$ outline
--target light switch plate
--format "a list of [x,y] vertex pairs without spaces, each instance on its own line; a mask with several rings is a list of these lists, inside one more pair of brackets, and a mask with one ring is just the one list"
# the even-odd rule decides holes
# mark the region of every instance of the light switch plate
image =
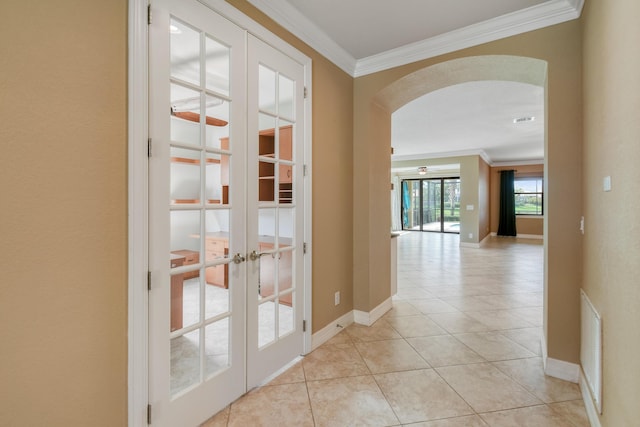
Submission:
[[603,180],[603,190],[606,192],[611,191],[611,176],[605,176]]

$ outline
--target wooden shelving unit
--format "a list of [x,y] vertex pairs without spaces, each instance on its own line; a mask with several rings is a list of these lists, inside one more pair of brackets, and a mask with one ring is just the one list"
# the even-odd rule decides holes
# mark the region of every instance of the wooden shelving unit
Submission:
[[[283,165],[278,161],[285,160],[290,161],[292,158],[292,126],[288,125],[279,128],[279,158],[276,160],[275,129],[262,130],[259,135],[259,156],[263,158],[274,158],[274,162],[267,161],[263,160],[259,161],[259,184],[258,201],[275,201],[276,196],[279,203],[292,203],[293,197],[292,174],[292,166],[288,165]],[[276,195],[275,179],[277,166],[279,182]]]

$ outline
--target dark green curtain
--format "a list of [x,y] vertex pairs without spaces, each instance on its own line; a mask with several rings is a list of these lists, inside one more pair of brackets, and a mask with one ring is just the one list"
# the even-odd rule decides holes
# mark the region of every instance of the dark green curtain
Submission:
[[517,233],[516,228],[515,201],[514,188],[514,183],[515,171],[511,170],[505,170],[500,172],[501,174],[500,187],[500,202],[498,236],[516,236]]

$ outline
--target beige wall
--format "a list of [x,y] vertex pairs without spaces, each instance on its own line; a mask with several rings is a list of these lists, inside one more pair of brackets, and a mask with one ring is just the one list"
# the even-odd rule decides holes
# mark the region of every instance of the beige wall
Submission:
[[[0,3],[0,16],[11,17],[2,25],[0,87],[3,124],[0,128],[3,150],[0,166],[5,204],[0,211],[1,236],[0,251],[3,261],[3,279],[0,285],[0,337],[4,346],[0,354],[0,424],[68,426],[85,424],[112,426],[127,424],[127,0],[105,2],[93,1],[28,2],[15,0]],[[264,18],[244,2],[233,2],[313,58],[313,180],[313,330],[317,330],[353,308],[352,265],[352,168],[353,78]],[[342,303],[334,308],[333,293],[341,290]]]
[[[8,17],[0,30],[2,111],[0,171],[4,204],[0,214],[3,278],[0,288],[0,420],[9,425],[79,425],[89,420],[96,426],[126,425],[127,405],[127,178],[126,69],[127,1],[42,1],[8,0],[0,3],[0,16]],[[450,59],[473,55],[498,54],[521,55],[542,59],[549,62],[547,177],[552,184],[548,193],[548,252],[547,291],[548,305],[547,336],[550,357],[578,362],[578,291],[581,267],[581,238],[576,228],[583,202],[576,189],[581,188],[582,128],[581,23],[566,23],[354,80],[256,11],[246,1],[234,0],[233,4],[313,58],[313,233],[313,327],[316,331],[356,306],[353,293],[365,295],[360,307],[367,310],[386,298],[384,278],[369,285],[361,282],[386,273],[388,258],[388,172],[377,175],[376,170],[388,171],[389,147],[387,123],[372,126],[382,113],[372,112],[371,101],[378,91],[409,72]],[[605,320],[605,411],[602,425],[631,425],[637,417],[635,404],[640,376],[634,354],[638,352],[639,294],[638,240],[632,231],[638,223],[637,183],[639,106],[637,97],[640,66],[634,41],[640,39],[633,17],[640,15],[636,0],[588,0],[584,34],[585,42],[585,213],[588,222],[585,240],[584,286]],[[603,176],[612,175],[614,190],[608,194],[598,191]],[[333,292],[342,292],[342,304],[333,307]],[[365,246],[369,260],[353,258]],[[365,197],[361,206],[350,201]],[[387,213],[372,219],[371,212]]]
[[119,426],[127,425],[127,19],[127,1],[62,1],[50,2],[10,0],[0,2],[0,16],[4,17],[0,32],[0,83],[2,124],[1,129],[0,181],[2,185],[2,208],[0,212],[0,253],[2,276],[0,286],[0,424],[10,426],[70,426],[74,425]]
[[[550,27],[365,76],[356,79],[354,90],[355,113],[354,134],[354,194],[382,195],[382,189],[375,188],[368,170],[364,165],[358,166],[358,159],[388,156],[390,141],[383,135],[371,134],[371,112],[375,103],[381,103],[377,95],[398,80],[418,70],[453,59],[482,55],[513,55],[545,60],[548,65],[547,141],[545,145],[547,176],[553,185],[548,192],[548,217],[546,221],[549,237],[545,250],[548,254],[545,275],[545,297],[547,304],[545,327],[548,355],[553,358],[574,363],[579,361],[579,297],[581,262],[581,237],[576,225],[581,215],[581,194],[575,190],[581,186],[582,125],[581,118],[582,105],[581,68],[582,60],[581,29],[579,20]],[[354,279],[355,292],[368,287],[387,288],[383,283],[363,280],[367,275],[362,272],[389,261],[382,256],[360,261]],[[354,204],[354,218],[362,219],[388,210],[389,197],[385,196],[366,204],[358,203]],[[364,228],[354,228],[354,246],[357,254],[359,245],[387,245],[381,240],[374,240],[371,231]]]
[[478,230],[477,235],[480,242],[490,233],[490,170],[490,166],[480,157],[478,157],[478,168],[479,172],[478,177]]
[[[637,0],[592,0],[586,2],[583,16],[584,60],[584,210],[585,218],[583,288],[602,317],[603,331],[603,413],[600,419],[602,426],[626,426],[637,425],[640,414],[637,403],[640,392],[640,364],[637,356],[640,351],[640,241],[638,235],[640,220],[640,168],[640,56],[638,52],[640,4]],[[610,192],[603,192],[603,180],[604,176],[611,176],[612,188]]]
[[[500,170],[516,169],[516,177],[521,176],[544,176],[544,164],[537,165],[519,165],[515,167],[492,167],[490,175],[491,180],[490,187],[490,232],[497,233],[499,224],[500,188]],[[527,218],[519,215],[516,219],[516,228],[519,235],[543,236],[543,218]]]

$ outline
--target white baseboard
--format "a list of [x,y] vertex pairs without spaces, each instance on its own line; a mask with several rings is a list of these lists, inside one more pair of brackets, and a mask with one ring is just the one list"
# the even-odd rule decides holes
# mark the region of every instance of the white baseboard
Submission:
[[331,339],[345,328],[353,323],[370,326],[392,308],[392,299],[391,297],[369,312],[365,312],[357,310],[353,310],[340,317],[312,335],[312,350],[313,350]]
[[541,240],[545,237],[542,235],[524,234],[517,234],[516,238],[529,239]]
[[464,242],[460,242],[460,247],[476,248],[480,248],[480,243],[474,243]]
[[[540,240],[544,239],[544,236],[543,235],[523,234],[517,234],[516,238],[529,239],[533,239]],[[490,236],[495,237],[497,237],[497,232],[492,232],[491,231]]]
[[548,357],[545,335],[541,336],[541,346],[543,366],[545,374],[552,377],[575,383],[579,383],[581,370],[579,365],[572,363]]
[[349,312],[340,317],[312,335],[312,351],[318,347],[326,342],[332,338],[348,326],[354,323],[354,311],[349,311]]
[[578,384],[580,377],[580,365],[572,363],[547,357],[544,370],[546,375],[567,381],[569,381]]
[[369,312],[365,312],[357,310],[353,310],[354,316],[354,322],[361,325],[370,326],[392,308],[392,298],[390,297],[378,306]]
[[581,370],[579,384],[585,407],[588,419],[590,423],[591,427],[601,427],[597,409],[592,398],[586,379]]

